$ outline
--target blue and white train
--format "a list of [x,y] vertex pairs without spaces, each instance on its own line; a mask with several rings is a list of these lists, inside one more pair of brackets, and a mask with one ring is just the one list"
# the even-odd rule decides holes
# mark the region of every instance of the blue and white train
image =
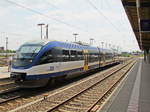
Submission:
[[31,88],[36,87],[40,87],[44,86],[50,81],[55,78],[60,79],[68,78],[74,76],[76,76],[76,74],[80,74],[100,67],[107,62],[114,62],[114,54],[111,50],[103,49],[96,47],[89,46],[76,43],[71,43],[56,41],[41,40],[39,41],[32,41],[24,43],[17,51],[12,61],[11,76],[11,78],[15,80],[16,83],[23,87]]

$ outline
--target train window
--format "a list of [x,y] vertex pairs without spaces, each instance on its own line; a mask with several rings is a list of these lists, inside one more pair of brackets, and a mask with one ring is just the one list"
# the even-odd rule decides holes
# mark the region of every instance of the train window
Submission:
[[69,56],[69,50],[62,50],[62,60],[63,62],[70,61]]
[[96,62],[97,60],[97,56],[94,52],[93,57],[93,61]]
[[99,55],[96,53],[90,53],[89,56],[89,63],[91,63],[95,62],[99,60]]
[[64,50],[62,51],[63,55],[69,55],[69,51],[68,50]]
[[90,63],[99,61],[100,57],[99,58],[99,53],[90,53],[89,56],[89,61]]
[[41,56],[39,63],[40,64],[44,64],[53,62],[53,58],[51,52],[51,50],[50,50],[46,52]]
[[61,58],[62,52],[61,48],[57,47],[56,47],[51,50],[52,51],[53,61],[54,62],[58,62],[62,61],[62,56]]
[[78,51],[71,50],[71,55],[76,55],[76,52]]
[[96,57],[96,61],[100,60],[99,59],[99,53],[97,52],[95,53]]
[[89,55],[89,63],[92,63],[93,61],[93,56],[91,52]]
[[57,48],[53,48],[49,50],[44,53],[41,57],[39,62],[37,63],[40,64],[52,63],[61,61],[61,49]]
[[105,60],[107,60],[107,54],[104,55]]
[[109,59],[111,59],[111,54],[110,53],[106,53],[106,57],[107,61]]
[[70,51],[71,55],[70,53],[70,59],[71,61],[75,61],[78,60],[77,55],[77,51],[73,50]]
[[77,59],[79,60],[83,60],[83,52],[81,51],[77,51]]

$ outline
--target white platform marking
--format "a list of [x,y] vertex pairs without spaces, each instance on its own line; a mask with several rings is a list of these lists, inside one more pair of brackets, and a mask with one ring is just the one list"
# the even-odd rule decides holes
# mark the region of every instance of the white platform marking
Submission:
[[132,92],[128,107],[127,112],[138,112],[139,104],[139,98],[140,90],[141,76],[142,62],[141,60],[140,63],[136,78]]

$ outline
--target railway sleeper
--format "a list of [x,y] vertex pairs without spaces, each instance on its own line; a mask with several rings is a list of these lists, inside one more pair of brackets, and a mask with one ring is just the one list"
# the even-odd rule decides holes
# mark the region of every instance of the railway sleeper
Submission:
[[14,81],[6,81],[4,82],[0,82],[0,87],[2,87],[12,84],[14,84]]
[[84,93],[90,94],[93,93],[91,94],[95,94],[100,93],[98,92],[102,90],[97,90],[97,88],[93,88],[93,89],[88,90]]
[[59,109],[61,110],[55,110],[55,112],[72,112],[70,111],[63,110]]
[[[88,108],[89,106],[88,107],[89,103],[90,102],[84,102],[86,103],[81,102],[83,103],[75,102],[70,102],[66,105],[73,106],[74,106],[78,108],[78,107],[82,106]],[[91,102],[90,104],[92,104]]]
[[90,99],[95,100],[97,99],[97,96],[85,97],[87,96],[80,96],[77,98],[84,100],[92,100]]
[[85,94],[80,95],[84,97],[85,96],[89,97],[96,96],[98,93],[93,94],[95,93],[83,93]]
[[[48,97],[49,99],[52,99],[52,100],[63,100],[72,97],[72,95],[68,95],[69,93],[66,95],[66,94],[58,94]],[[68,95],[68,96],[67,95]]]
[[95,94],[95,96],[100,93],[103,92],[102,90],[98,91],[96,91],[92,90],[94,91],[89,91],[85,93],[83,94],[87,96],[92,96],[90,95],[94,96]]
[[97,99],[95,98],[96,99],[92,98],[87,98],[79,96],[79,97],[76,98],[80,100],[91,101],[92,100],[93,101]]
[[54,111],[55,112],[77,112],[75,111],[71,111],[63,109],[59,109]]
[[71,107],[67,105],[65,105],[61,107],[57,110],[60,110],[62,112],[67,112],[65,111],[72,112],[83,112],[88,108],[82,108],[84,107],[79,108],[78,106],[78,108],[74,107]]
[[84,103],[86,104],[87,102],[92,104],[93,103],[96,101],[84,101],[75,99],[74,102],[81,103],[85,104]]
[[87,99],[75,98],[74,101],[79,102],[90,102],[88,101],[93,102],[96,100]]
[[74,109],[85,110],[89,107],[87,105],[86,107],[81,105],[80,106],[72,105],[70,105],[66,104],[65,106],[64,104],[64,107],[72,109]]
[[53,101],[50,100],[46,99],[48,100],[43,100],[40,102],[45,101],[53,105],[57,105],[61,103],[63,101],[57,101],[59,100],[55,101],[57,100]]
[[69,104],[74,105],[82,105],[86,107],[89,105],[92,105],[94,103],[92,102],[83,102],[71,101],[73,102],[69,102]]
[[84,105],[85,104],[93,104],[93,102],[90,102],[78,100],[75,99],[69,103],[79,103]]

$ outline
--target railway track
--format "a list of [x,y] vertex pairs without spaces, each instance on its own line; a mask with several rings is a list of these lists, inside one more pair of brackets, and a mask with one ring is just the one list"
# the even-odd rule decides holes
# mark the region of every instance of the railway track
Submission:
[[7,60],[9,59],[6,58],[0,58],[0,67],[7,66],[8,64]]
[[13,82],[15,81],[13,81],[9,78],[3,78],[5,79],[0,79],[0,94],[1,94],[11,91],[18,89],[18,86]]
[[47,95],[43,98],[38,99],[33,101],[32,102],[21,106],[11,110],[10,112],[20,112],[39,111],[45,111],[52,112],[50,111],[59,112],[87,112],[92,110],[98,102],[102,102],[106,95],[112,91],[112,90],[118,83],[123,77],[126,73],[133,65],[136,62],[131,61],[129,62],[121,65],[109,70],[110,71],[104,72],[104,73],[100,75],[98,74],[88,79],[65,89],[57,92],[53,94]]
[[0,86],[4,84],[6,84],[12,82],[14,82],[9,78],[1,78],[0,81]]
[[[103,99],[107,93],[108,94],[111,91],[122,78],[127,71],[124,69],[128,69],[133,66],[131,65],[130,67],[126,66],[121,70],[115,72],[105,77],[99,82],[96,83],[90,87],[80,92],[72,97],[61,103],[57,105],[50,109],[49,109],[45,111],[52,112],[69,112],[67,111],[74,112],[91,112],[92,110],[95,111],[93,108],[95,107],[98,102],[103,102]],[[105,88],[102,86],[105,85]]]
[[19,91],[15,90],[10,91],[9,92],[7,91],[6,93],[0,94],[0,104],[2,104],[12,100],[14,100],[21,97],[22,96]]
[[[78,82],[79,81],[86,79],[88,77],[92,77],[90,76],[94,73],[97,73],[98,72],[97,70],[94,72],[92,72],[88,74],[85,75],[87,76],[81,76],[81,78],[75,78],[75,80],[70,81],[70,80],[63,82],[58,83],[58,86],[57,84],[52,86],[55,86],[53,87],[40,88],[39,90],[37,89],[33,89],[24,91],[24,93],[27,93],[16,98],[14,96],[14,101],[13,99],[2,103],[1,105],[0,103],[0,112],[5,112],[10,110],[14,110],[13,109],[18,107],[29,103],[38,99],[42,99],[41,98],[43,99],[43,94],[45,93],[52,94],[60,90],[62,90]],[[109,68],[108,66],[107,68]]]
[[9,78],[2,78],[4,79],[0,79],[0,104],[1,104],[14,99],[19,97],[19,94],[18,96],[16,91],[20,88],[13,82],[15,81],[13,81]]
[[14,91],[18,89],[19,89],[19,85],[18,87],[15,83],[11,82],[12,83],[3,84],[5,85],[0,85],[0,94],[3,94],[9,92]]

